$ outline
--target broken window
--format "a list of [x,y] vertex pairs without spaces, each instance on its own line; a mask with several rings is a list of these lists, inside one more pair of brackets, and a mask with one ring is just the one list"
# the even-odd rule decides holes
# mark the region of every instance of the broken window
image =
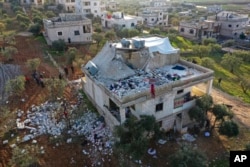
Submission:
[[83,33],[90,33],[91,31],[91,26],[89,25],[84,25],[83,28]]
[[156,112],[164,110],[163,109],[163,103],[160,103],[156,105],[155,110]]
[[75,36],[80,35],[80,33],[77,29],[75,32],[74,30],[74,34]]
[[174,109],[180,107],[182,107],[184,103],[184,97],[180,97],[182,98],[178,98],[174,100]]

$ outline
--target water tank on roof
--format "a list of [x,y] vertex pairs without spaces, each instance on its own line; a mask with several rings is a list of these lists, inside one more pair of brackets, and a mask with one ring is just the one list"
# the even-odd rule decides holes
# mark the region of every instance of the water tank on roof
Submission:
[[122,46],[125,47],[129,47],[130,43],[130,41],[125,38],[124,37],[121,41]]
[[145,44],[145,40],[141,40],[133,39],[132,42],[134,47],[138,49],[143,48],[144,48]]
[[88,67],[87,68],[87,69],[90,74],[90,75],[94,76],[98,71],[98,69],[96,65],[91,61],[88,63],[90,63]]

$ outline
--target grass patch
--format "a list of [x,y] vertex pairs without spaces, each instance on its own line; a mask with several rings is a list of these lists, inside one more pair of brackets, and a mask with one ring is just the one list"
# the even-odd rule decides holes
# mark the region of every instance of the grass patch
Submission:
[[[213,59],[215,62],[213,69],[214,71],[214,79],[213,86],[231,95],[239,98],[245,102],[250,103],[250,90],[246,95],[242,90],[242,89],[240,85],[240,81],[238,78],[240,75],[241,77],[243,76],[246,78],[250,78],[250,72],[249,74],[250,68],[250,63],[243,63],[238,70],[236,70],[234,74],[230,72],[222,66],[221,65],[220,63],[223,56],[209,56],[209,58]],[[191,60],[195,59],[198,64],[201,64],[201,60],[199,57],[191,56],[191,54],[182,58],[187,60]],[[218,79],[222,77],[222,81],[220,85],[218,83]]]

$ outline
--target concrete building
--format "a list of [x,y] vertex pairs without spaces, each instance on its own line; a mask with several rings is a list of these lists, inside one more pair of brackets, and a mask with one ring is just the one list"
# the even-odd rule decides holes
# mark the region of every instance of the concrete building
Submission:
[[87,43],[92,42],[92,24],[91,20],[86,18],[84,15],[80,14],[69,13],[65,13],[63,14],[59,14],[59,17],[55,17],[50,19],[45,19],[43,20],[44,28],[44,35],[46,39],[48,44],[51,44],[51,42],[61,39],[68,43]]
[[157,10],[150,8],[144,8],[142,12],[138,12],[138,16],[142,17],[143,19],[143,24],[150,27],[159,26],[168,26],[168,12],[165,12],[167,11],[157,9]]
[[116,26],[117,26],[121,28],[126,28],[131,29],[129,28],[134,28],[138,25],[144,24],[143,23],[143,18],[135,16],[128,15],[124,15],[123,12],[115,12],[111,15],[106,12],[104,13],[103,13],[101,18],[102,26],[106,28],[112,28]]
[[74,0],[76,1],[75,4],[75,10],[76,8],[75,12],[77,13],[81,13],[86,15],[87,14],[92,14],[96,17],[97,16],[101,17],[101,14],[106,10],[105,3],[101,0]]
[[56,0],[57,5],[58,4],[62,4],[64,7],[65,11],[70,12],[75,12],[75,1],[77,0]]
[[211,6],[207,6],[207,9],[208,13],[218,13],[222,11],[223,9],[222,10],[222,5],[209,5]]
[[[187,112],[195,105],[196,97],[205,94],[210,94],[212,87],[213,75],[213,71],[198,65],[180,59],[180,50],[172,47],[168,38],[154,37],[135,37],[131,39],[123,39],[117,43],[106,43],[98,55],[81,68],[85,74],[83,80],[83,88],[86,94],[97,108],[100,114],[104,116],[107,124],[111,127],[122,124],[131,114],[135,116],[139,119],[141,115],[154,115],[161,128],[167,130],[175,127],[179,131],[184,131],[189,124],[190,120]],[[206,86],[198,88],[199,84],[203,84],[206,83]]]
[[223,11],[214,16],[208,17],[209,20],[214,20],[220,24],[221,26],[220,31],[220,35],[231,38],[238,38],[241,33],[245,33],[247,27],[249,23],[249,18],[247,14],[238,14],[234,12],[228,11]]
[[220,23],[217,22],[212,20],[205,20],[202,18],[198,21],[193,21],[189,22],[185,21],[180,22],[178,29],[180,35],[187,38],[194,40],[201,40],[205,38],[217,38],[220,34],[220,30],[221,26]]
[[20,4],[23,5],[30,5],[38,7],[39,6],[41,6],[47,1],[43,0],[19,0]]
[[107,1],[105,7],[106,5],[106,9],[110,11],[117,11],[119,8],[119,3],[114,1],[115,0],[110,0],[112,1]]

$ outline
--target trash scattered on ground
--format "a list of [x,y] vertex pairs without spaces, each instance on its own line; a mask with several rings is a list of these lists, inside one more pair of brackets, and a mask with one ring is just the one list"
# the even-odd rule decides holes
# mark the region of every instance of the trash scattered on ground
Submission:
[[160,140],[159,138],[158,143],[163,145],[164,144],[168,141],[161,139]]
[[183,135],[182,138],[182,139],[187,141],[192,142],[196,140],[191,134],[187,133]]

